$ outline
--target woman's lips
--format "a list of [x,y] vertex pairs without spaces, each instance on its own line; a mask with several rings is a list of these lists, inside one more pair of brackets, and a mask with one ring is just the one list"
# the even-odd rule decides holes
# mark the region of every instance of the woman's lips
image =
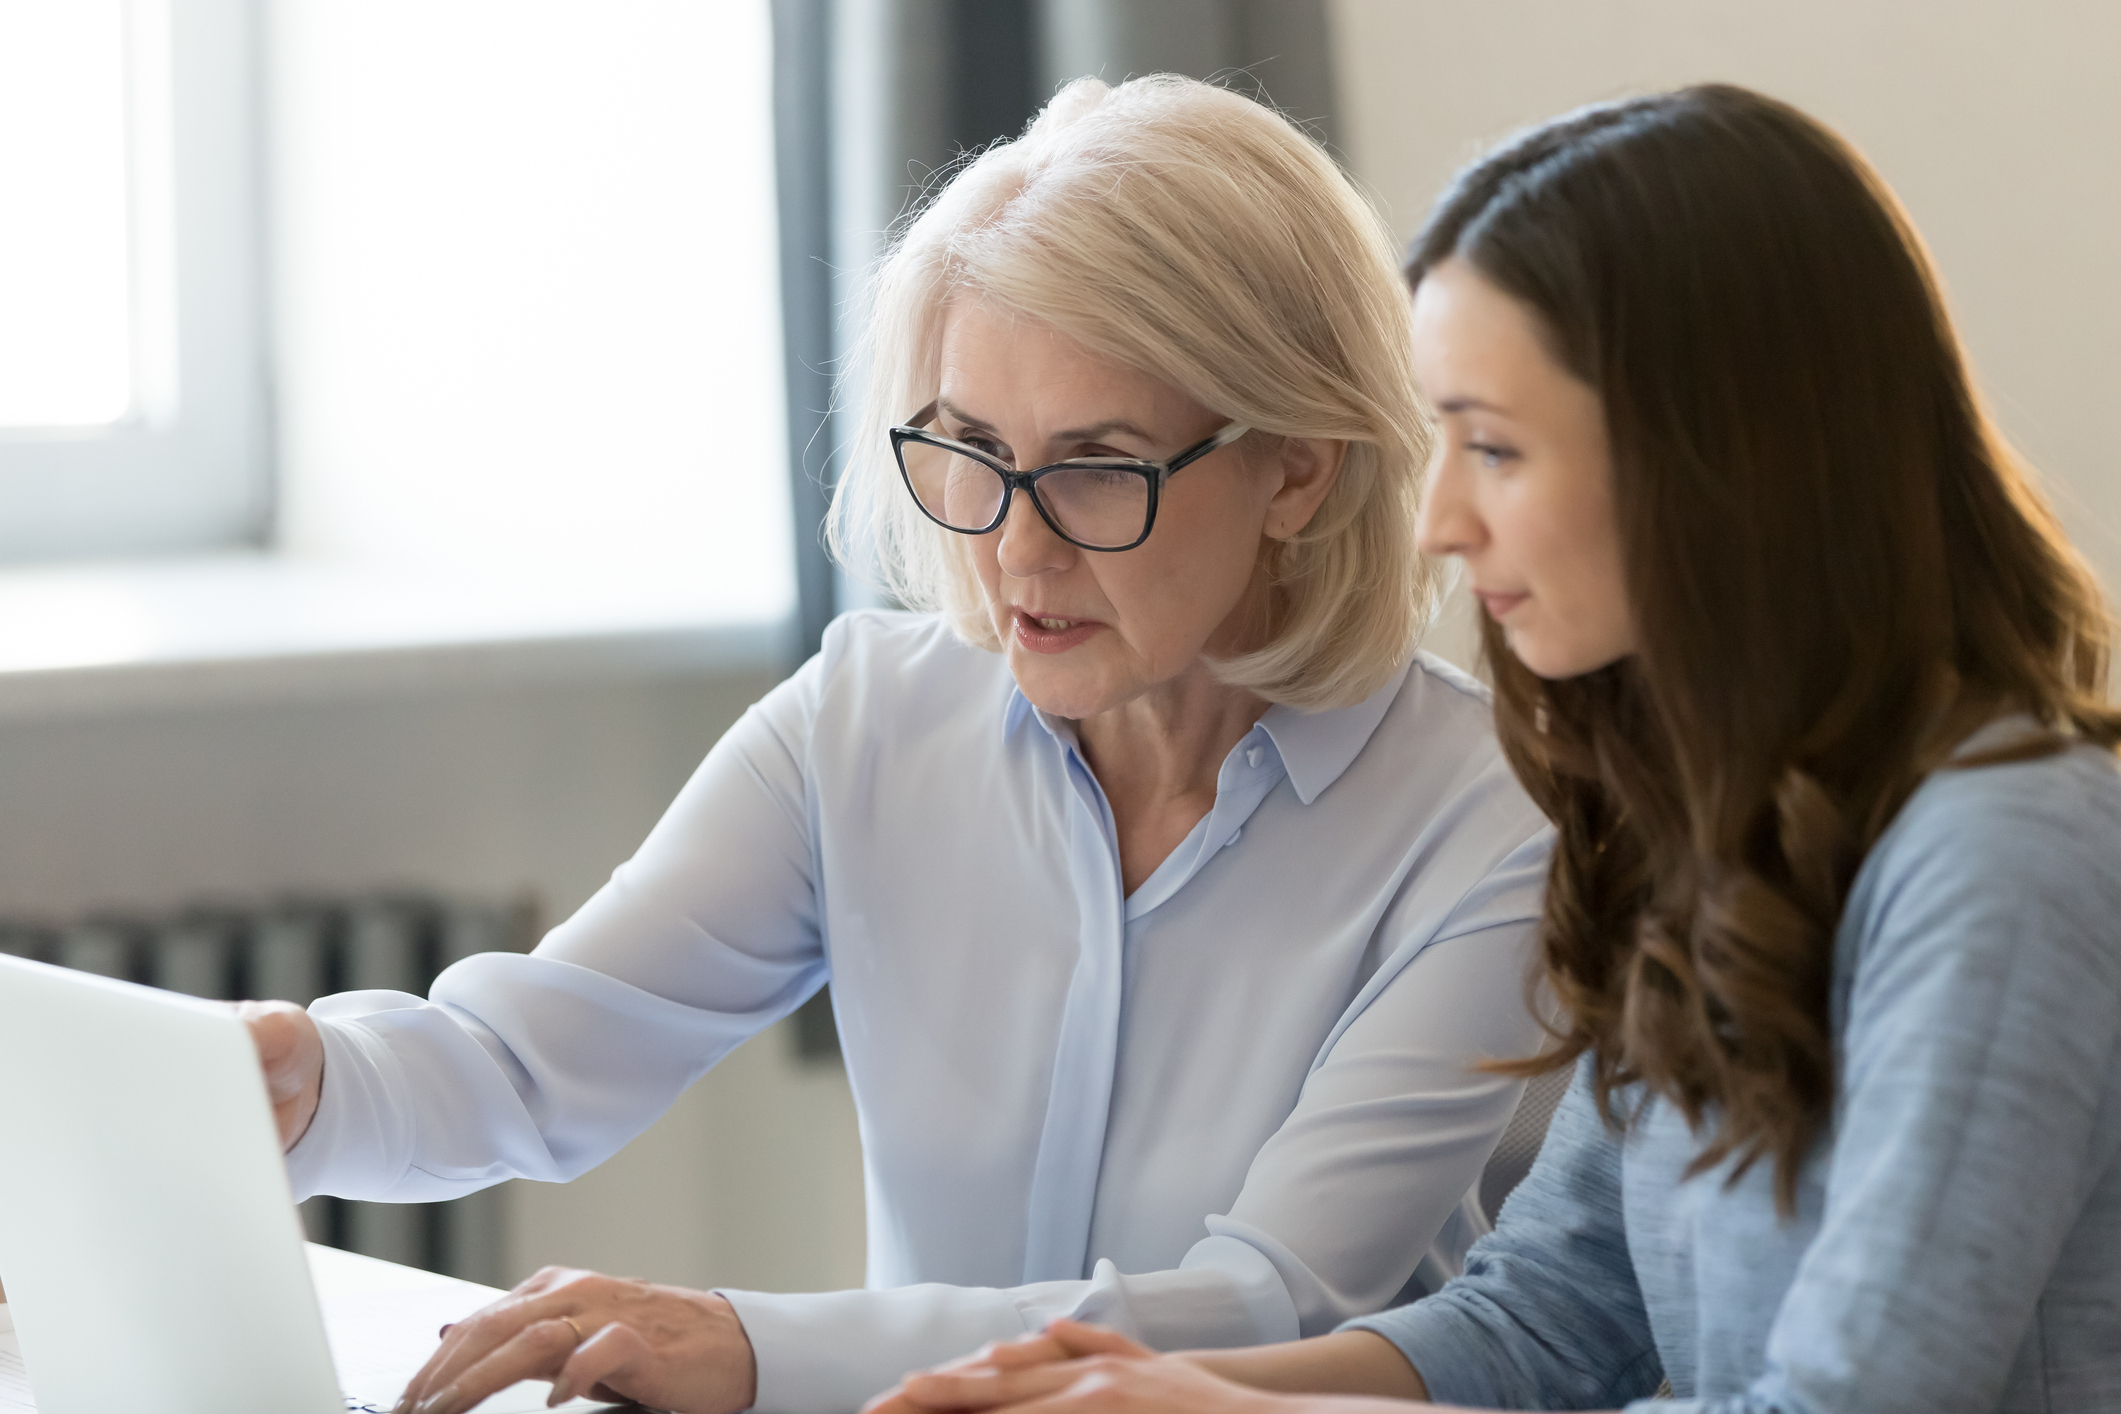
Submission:
[[1476,595],[1490,617],[1499,621],[1519,605],[1529,599],[1529,593],[1493,593],[1476,591]]
[[1103,626],[1096,621],[1071,619],[1052,616],[1033,616],[1018,608],[1014,613],[1014,636],[1019,643],[1030,651],[1045,654],[1063,653],[1085,641]]

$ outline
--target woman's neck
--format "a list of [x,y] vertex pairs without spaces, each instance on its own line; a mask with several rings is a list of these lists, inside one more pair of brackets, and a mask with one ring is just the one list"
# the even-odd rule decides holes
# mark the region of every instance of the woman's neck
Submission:
[[1085,761],[1102,786],[1115,818],[1124,890],[1130,895],[1213,808],[1222,762],[1271,705],[1249,691],[1218,682],[1204,660],[1183,675],[1125,703],[1075,723]]

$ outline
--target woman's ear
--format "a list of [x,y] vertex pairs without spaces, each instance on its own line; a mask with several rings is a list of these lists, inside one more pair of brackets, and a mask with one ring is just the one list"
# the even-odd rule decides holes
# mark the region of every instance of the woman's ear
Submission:
[[1279,462],[1281,484],[1269,500],[1263,532],[1271,539],[1288,540],[1306,528],[1337,482],[1348,444],[1339,439],[1284,437],[1275,454]]

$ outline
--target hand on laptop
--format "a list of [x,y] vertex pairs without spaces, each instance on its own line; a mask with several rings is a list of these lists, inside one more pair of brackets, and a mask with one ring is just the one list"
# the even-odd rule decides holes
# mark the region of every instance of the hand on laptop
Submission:
[[248,1025],[264,1071],[283,1150],[291,1149],[307,1130],[318,1108],[324,1060],[322,1041],[317,1026],[304,1010],[290,1002],[233,1003],[237,1015]]
[[442,1345],[405,1389],[398,1414],[457,1414],[521,1379],[553,1380],[552,1404],[580,1395],[599,1400],[629,1400],[681,1414],[735,1414],[755,1401],[756,1365],[751,1346],[732,1305],[716,1294],[549,1266],[515,1288],[509,1295],[445,1330]]

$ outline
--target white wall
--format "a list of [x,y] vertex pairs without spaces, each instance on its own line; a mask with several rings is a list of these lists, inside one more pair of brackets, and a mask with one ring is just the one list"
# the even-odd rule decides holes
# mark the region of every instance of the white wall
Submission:
[[2113,594],[2121,595],[2121,469],[2109,424],[2121,357],[2121,81],[2121,8],[2098,0],[1876,0],[1477,0],[1333,0],[1344,140],[1353,167],[1384,202],[1396,233],[1410,236],[1450,174],[1500,135],[1585,102],[1708,79],[1746,84],[1797,104],[1842,131],[1882,170],[1931,246],[1981,381],[2007,431],[2041,471],[2071,533]]
[[197,708],[0,722],[0,910],[60,913],[96,906],[155,908],[218,894],[247,899],[295,889],[328,893],[403,885],[496,899],[531,890],[555,917],[585,899],[630,851],[720,731],[770,679],[749,675],[735,679],[544,680],[511,678],[440,693],[405,691],[350,700],[235,702]]
[[[217,895],[249,900],[299,888],[329,896],[408,886],[479,900],[534,894],[552,920],[572,910],[631,852],[714,740],[772,678],[769,676],[509,677],[443,691],[376,691],[350,700],[228,702],[221,705],[0,722],[0,916],[65,915],[106,906],[159,909]],[[510,1185],[509,1275],[519,1278],[545,1262],[566,1262],[684,1283],[796,1289],[860,1284],[863,1258],[861,1183],[851,1101],[838,1068],[798,1062],[790,1035],[776,1029],[738,1051],[620,1156],[573,1185]]]

